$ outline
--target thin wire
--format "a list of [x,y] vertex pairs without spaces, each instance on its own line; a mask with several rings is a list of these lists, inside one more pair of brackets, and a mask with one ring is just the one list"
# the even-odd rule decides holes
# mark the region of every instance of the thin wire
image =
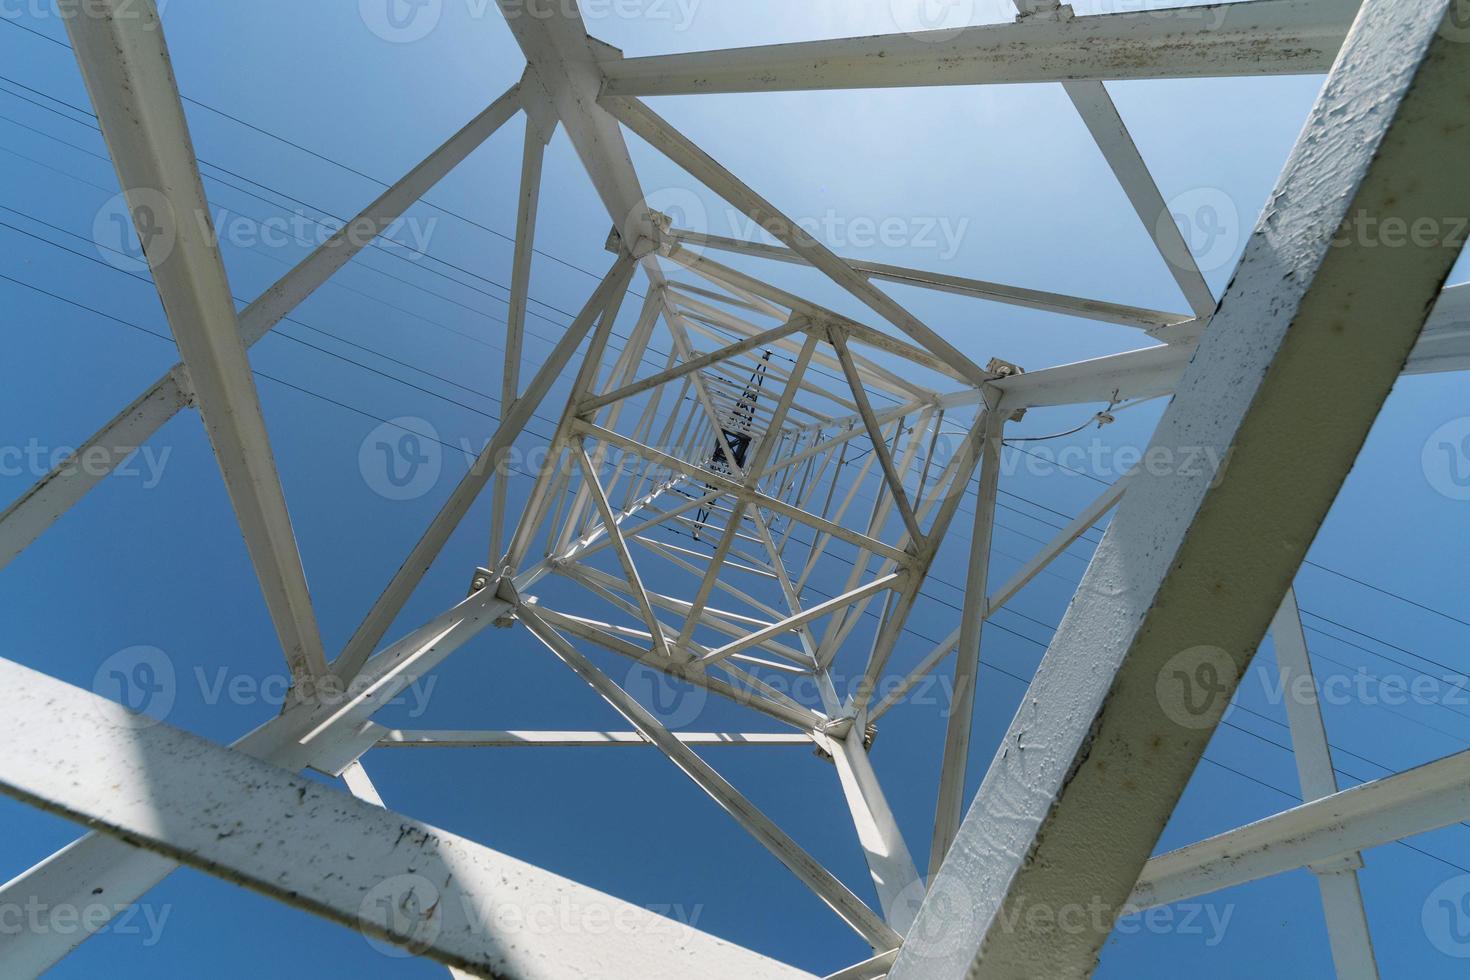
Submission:
[[[474,407],[450,398],[434,391],[412,383],[389,373],[379,370],[318,346],[310,343],[285,332],[277,330],[279,334],[286,339],[333,357],[388,379],[393,380],[413,389],[437,398],[485,417],[498,422],[498,417]],[[484,392],[480,392],[462,385],[456,383],[426,370],[396,359],[375,350],[364,345],[358,345],[339,336],[298,321],[292,320],[302,326],[323,334],[341,342],[348,344],[364,351],[397,363],[412,370],[416,370],[429,375],[454,386],[491,400],[498,401],[494,396]],[[14,227],[3,222],[0,222],[0,226],[5,227],[67,252],[95,263],[125,274],[144,283],[150,282],[146,278],[136,274],[128,273],[109,264],[103,263],[97,258],[80,253],[25,231]],[[1366,633],[1349,626],[1337,622],[1318,615],[1309,610],[1303,609],[1303,612],[1320,618],[1357,634],[1384,644],[1412,656],[1430,663],[1434,663],[1448,670],[1453,670],[1448,665],[1438,662],[1409,650],[1399,647],[1371,634]],[[3,208],[13,213],[20,214],[29,219],[45,226],[80,239],[81,237],[74,234],[49,223],[45,222],[19,211],[8,208]],[[1021,612],[1008,607],[1005,611],[1011,614],[1028,620],[1049,630],[1051,629],[1050,624]],[[930,599],[957,611],[959,611],[961,607],[951,602],[948,602],[928,592],[921,592],[921,594]],[[964,592],[955,584],[947,581],[937,576],[931,576],[929,580],[947,587],[957,592]],[[1365,648],[1359,648],[1375,655],[1380,656],[1389,661],[1412,670],[1415,670],[1412,666],[1383,655]],[[1038,542],[1041,540],[1025,534],[1012,527],[1001,522],[997,522],[998,526]],[[1015,560],[1023,560],[1018,557],[997,549],[997,553]],[[534,417],[554,424],[554,420],[538,415]],[[80,304],[73,304],[81,308],[104,315],[97,311],[91,309]],[[810,546],[812,542],[804,542],[799,537],[793,538],[803,544]],[[532,434],[545,437],[542,433],[538,433],[533,429],[528,429]],[[1056,577],[1061,578],[1063,577],[1049,569],[1048,573],[1052,574]],[[1018,496],[1017,499],[1033,503],[1029,498],[1023,498]],[[60,297],[55,294],[47,293],[47,294],[65,301],[64,297]],[[126,324],[139,329],[143,329],[134,324]],[[488,344],[485,346],[490,346],[494,349],[500,349]],[[1060,512],[1056,512],[1061,516],[1067,516]],[[1080,560],[1080,556],[1072,556]],[[28,285],[23,283],[17,283],[21,285]],[[1332,637],[1341,641],[1340,638]],[[161,339],[168,339],[166,336]],[[1331,636],[1331,634],[1325,634],[1324,635]],[[38,291],[45,292],[43,289]],[[145,332],[153,333],[145,330]]]
[[[216,107],[181,93],[181,100],[216,114],[324,162],[338,167],[384,188],[392,186],[379,179],[282,136],[258,126]],[[510,242],[514,243],[514,237],[482,224],[464,215],[436,204],[424,198],[424,204],[444,214]],[[552,253],[533,248],[535,253],[599,281],[604,277],[600,274],[580,266]],[[26,26],[13,19],[5,18],[3,22],[69,51],[73,48],[68,43]],[[84,109],[78,109],[90,116],[96,116]],[[640,299],[644,295],[631,290]]]
[[[1446,612],[1385,588],[1377,586],[1307,558],[1302,564],[1327,572],[1418,608],[1464,626],[1470,627],[1470,622]],[[1056,460],[1046,458],[1020,447],[1011,447],[1014,451],[1045,460],[1048,464],[1091,480],[1103,486],[1111,486],[1109,482],[1083,470],[1068,466]],[[1052,513],[1062,513],[1053,509]],[[1036,504],[1048,510],[1052,509]]]
[[[389,184],[339,161],[242,119],[230,113],[196,99],[180,95],[184,100],[219,115],[247,128],[292,147],[315,158],[340,168],[386,188]],[[1395,599],[1458,624],[1470,627],[1470,621],[1461,618],[1403,595],[1357,578],[1314,561],[1307,559],[1303,563],[1384,595]],[[514,238],[451,210],[443,208],[425,199],[423,203],[447,215],[484,230],[507,241],[514,242]],[[5,19],[4,22],[38,38],[56,45],[70,51],[72,47],[67,43],[26,26],[13,19]],[[539,249],[532,249],[537,253],[568,267],[599,280],[601,276],[596,273],[576,265],[553,254]],[[87,110],[47,95],[18,82],[6,78],[7,81],[63,104],[94,119],[95,115]],[[1058,467],[1087,477],[1105,485],[1105,481],[1083,471],[1052,461]],[[1030,439],[1005,440],[1008,443],[1022,441],[1036,441],[1037,437]],[[1092,422],[1090,421],[1072,432],[1080,431]],[[1026,450],[1011,446],[1018,452],[1027,452]],[[644,294],[633,292],[642,299]],[[43,108],[48,108],[37,103],[31,102]],[[1035,456],[1034,452],[1026,454]],[[1053,438],[1057,436],[1039,438]]]
[[[1255,776],[1203,754],[1201,760],[1288,798],[1297,803],[1302,803],[1301,797]],[[1288,746],[1225,719],[1220,724],[1294,755],[1294,750]],[[1449,859],[1400,840],[1392,842],[1452,868],[1470,873],[1470,868],[1466,868]],[[982,661],[979,665],[982,670],[990,670],[1029,687],[1032,680],[988,661]],[[995,628],[1024,640],[1044,646],[1037,641],[988,619],[983,628]],[[1335,745],[1331,747],[1391,773],[1397,770]],[[1240,709],[1283,727],[1282,723],[1238,704],[1232,703],[1232,709]],[[938,642],[905,625],[899,630],[930,643]],[[1360,783],[1369,781],[1343,770],[1334,765],[1334,772]],[[658,525],[657,528],[687,538],[693,538],[690,534],[666,525]],[[832,598],[831,594],[810,585],[810,590],[825,598]],[[866,618],[879,619],[878,613],[866,608],[862,614]],[[1470,827],[1470,822],[1461,821],[1458,825]]]
[[[496,323],[505,324],[505,320],[468,306],[434,291],[390,274],[362,261],[362,267],[382,276],[461,307],[476,315],[484,317]],[[426,268],[388,248],[375,238],[368,245],[400,261],[409,263],[411,267],[439,276],[500,303],[508,303],[508,299],[490,294],[435,270]],[[200,159],[201,165],[207,166],[245,181],[288,200],[326,215],[340,222],[342,219],[325,209],[293,197],[268,185],[237,174],[209,161]],[[0,114],[0,117],[16,126],[110,164],[109,158],[76,145],[37,128]],[[425,252],[414,252],[414,254],[492,285],[509,293],[509,287],[501,283]],[[0,152],[5,152],[60,175],[106,192],[108,188],[76,176],[45,163],[6,148],[0,147]],[[0,92],[60,116],[64,119],[84,126],[91,131],[100,133],[100,127],[95,124],[72,118],[52,108],[1,87]],[[51,100],[95,119],[95,117],[85,109],[0,74],[0,80],[14,84],[42,97]],[[276,203],[250,191],[212,174],[204,174],[204,178],[276,207]],[[340,287],[363,296],[388,308],[419,316],[383,300],[339,284]],[[571,320],[575,315],[528,294],[529,301],[561,314]],[[834,381],[845,383],[844,379],[826,370],[816,367],[809,367],[809,373],[821,376]],[[528,310],[529,315],[558,326],[565,326],[533,310]],[[795,358],[775,351],[773,356],[791,364],[795,364]],[[874,395],[897,404],[898,399],[881,391],[876,391]],[[669,352],[650,345],[648,351],[666,357]],[[647,351],[643,357],[643,363],[658,366],[656,362],[649,360]],[[258,222],[263,220],[247,213],[235,211]],[[613,336],[626,341],[629,337],[614,331]],[[321,220],[312,218],[313,223],[320,227],[326,227]],[[644,294],[629,289],[630,294],[643,298]],[[388,239],[390,243],[405,248],[404,244]],[[287,264],[273,256],[265,255],[273,260]],[[249,251],[248,254],[260,255],[265,253]],[[339,164],[352,173],[352,168]],[[550,254],[535,250],[540,254]],[[580,271],[588,271],[575,266]],[[589,271],[589,275],[597,276]]]
[[1044,436],[1014,437],[1001,440],[1006,445],[1013,445],[1014,443],[1047,441],[1072,435],[1085,429],[1097,422],[1099,428],[1113,420],[1110,414],[1116,404],[1110,402],[1107,408],[1100,412],[1096,413],[1081,424],[1073,428],[1060,432]]
[[[187,99],[185,100],[230,119],[235,122],[248,128],[292,146],[297,149],[319,159],[333,164],[360,176],[386,187],[387,184],[368,175],[354,169],[347,165],[331,159],[285,138],[256,126],[228,113],[193,99]],[[496,417],[473,407],[446,397],[441,394],[420,387],[386,372],[380,371],[371,367],[352,360],[334,352],[325,349],[286,334],[279,334],[289,340],[292,340],[309,348],[317,351],[340,359],[348,363],[363,369],[401,383],[427,394],[437,397],[471,411],[484,416],[488,418],[495,419]],[[1442,611],[1423,604],[1404,596],[1360,580],[1346,574],[1319,564],[1315,562],[1307,562],[1310,564],[1321,569],[1332,573],[1362,586],[1400,600],[1432,613],[1438,615],[1455,622],[1470,626],[1470,622],[1460,619]],[[7,276],[0,276],[0,277],[12,282],[40,292],[57,299],[92,313],[106,317],[124,325],[132,327],[166,342],[172,343],[172,339],[167,336],[153,332],[137,325],[94,309],[85,306],[53,293],[38,288],[11,278]],[[1445,665],[1426,657],[1384,641],[1379,638],[1363,632],[1346,625],[1342,624],[1306,610],[1302,611],[1324,620],[1358,635],[1370,638],[1408,654],[1414,656],[1427,662],[1434,663],[1447,669],[1452,669]],[[473,391],[448,379],[402,361],[392,358],[387,355],[372,350],[361,345],[352,344],[352,342],[339,337],[335,337],[335,335],[328,334],[328,336],[334,336],[334,339],[351,344],[376,355],[413,370],[417,370],[436,378],[441,381],[469,391]],[[312,395],[321,399],[349,410],[357,412],[371,418],[377,417],[361,410],[318,394],[309,390],[259,372],[255,372],[265,379],[270,380],[306,394]],[[1032,437],[1018,437],[1004,441],[1008,444],[1019,442],[1044,441],[1062,437],[1073,434],[1086,428],[1099,418],[1096,414],[1086,422],[1075,428],[1062,432],[1046,436]],[[314,206],[268,187],[243,176],[213,164],[208,164],[213,167],[239,179],[263,188],[304,206],[309,207],[314,207]],[[563,260],[558,257],[537,249],[538,254],[542,254],[567,266],[590,276],[597,277],[597,274],[568,262]],[[11,23],[25,31],[43,39],[69,49],[70,46],[47,36],[18,24],[13,21],[6,20],[7,23]],[[445,265],[484,281],[491,282],[495,285],[505,288],[504,286],[498,283],[493,283],[493,281],[462,268],[446,262],[443,262]],[[84,109],[74,106],[62,100],[57,99],[44,93],[36,93],[64,105],[66,105],[74,110],[95,118],[92,113],[88,112]],[[430,201],[425,203],[435,207],[439,210],[443,211],[447,214],[465,221],[471,224],[478,224],[473,222],[463,216],[438,207],[437,205],[432,205]],[[513,239],[499,232],[481,225],[478,226],[509,241],[513,241]],[[36,92],[28,86],[11,79],[0,76],[0,78],[5,78],[5,80],[29,91]],[[263,201],[264,199],[252,194],[248,191],[222,181],[226,186],[230,186],[234,189],[247,194]],[[41,135],[50,137],[49,135],[18,122],[14,120],[8,120],[15,124],[34,131]],[[64,229],[60,229],[53,225],[43,222],[26,215],[25,217],[29,218],[54,229],[69,234],[69,232],[64,232]],[[55,112],[48,107],[29,99],[24,100],[40,108]],[[953,608],[959,608],[950,603],[946,603],[936,597],[930,596],[930,598],[949,606]],[[58,140],[64,144],[70,146],[83,152],[89,152],[80,147],[76,147],[72,144],[66,143],[66,141]],[[1011,632],[1015,635],[1020,636],[1025,639],[1031,640],[1031,642],[1038,642],[1021,634],[1013,632],[1015,631],[1006,630],[1006,632]],[[23,234],[31,234],[21,229],[14,228],[14,226],[4,225]],[[1040,625],[1045,626],[1049,625],[1030,617],[1023,617],[1030,619]],[[473,392],[488,398],[493,398],[493,396],[479,392]],[[1405,666],[1401,661],[1397,661],[1387,657],[1383,657],[1393,662]],[[25,98],[14,93],[6,93],[18,98]],[[949,585],[952,589],[954,584],[941,581],[941,584]],[[565,315],[572,315],[565,311],[557,310]],[[101,159],[105,159],[96,154],[88,154],[90,155],[97,156]],[[395,254],[395,257],[403,258],[390,251],[389,254]],[[546,305],[552,309],[557,309],[544,303],[540,305]],[[1383,767],[1377,763],[1371,763],[1386,769],[1388,767]],[[1381,656],[1374,651],[1365,651]],[[1037,506],[1041,506],[1045,509],[1051,510],[1047,508],[1042,505],[1037,504]],[[1359,778],[1346,773],[1351,778]],[[62,118],[70,118],[58,113],[57,114],[62,116]],[[1347,643],[1339,638],[1333,637],[1338,640]],[[381,270],[373,270],[383,274]],[[440,296],[441,299],[447,299],[447,297]],[[1027,500],[1034,505],[1036,502]],[[82,255],[83,258],[90,258],[90,257]],[[499,297],[490,297],[499,300]],[[75,122],[81,122],[78,120],[71,120]],[[1287,748],[1282,745],[1277,747]],[[814,589],[812,590],[820,592],[820,590]],[[47,241],[44,239],[37,239],[43,241]],[[66,251],[73,251],[66,248]],[[324,330],[319,332],[327,333]],[[452,446],[448,448],[458,448]],[[330,212],[324,212],[326,213],[330,215]],[[39,237],[33,235],[30,237]],[[460,285],[466,285],[461,282]],[[478,313],[481,311],[472,311]],[[1367,649],[1361,647],[1358,649]],[[1271,742],[1274,745],[1278,743]],[[208,161],[200,161],[206,163]],[[73,254],[81,254],[73,252]],[[635,293],[635,295],[643,295]],[[487,296],[490,294],[482,294]],[[1079,473],[1082,471],[1074,471]],[[24,213],[22,212],[14,212],[17,213]],[[47,242],[49,244],[56,244]],[[799,537],[797,540],[800,541]],[[387,249],[382,250],[387,251]]]

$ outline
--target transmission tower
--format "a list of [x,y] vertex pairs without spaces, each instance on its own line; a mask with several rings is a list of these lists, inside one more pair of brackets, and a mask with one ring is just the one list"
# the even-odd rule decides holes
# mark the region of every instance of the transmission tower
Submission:
[[[299,698],[226,748],[10,661],[0,661],[0,703],[11,729],[0,789],[88,827],[86,835],[4,886],[3,902],[132,902],[184,863],[478,976],[799,978],[808,973],[691,928],[670,942],[661,916],[384,807],[363,765],[376,752],[451,746],[652,745],[872,947],[873,957],[830,978],[1086,977],[1118,916],[1305,867],[1317,877],[1340,976],[1378,975],[1357,877],[1362,850],[1466,819],[1467,754],[1340,792],[1316,704],[1287,702],[1304,805],[1173,852],[1154,854],[1162,831],[1263,638],[1272,633],[1283,679],[1311,673],[1291,581],[1398,375],[1470,367],[1465,287],[1443,290],[1458,242],[1379,250],[1344,231],[1367,219],[1468,213],[1470,188],[1456,162],[1470,158],[1470,51],[1450,0],[1268,0],[1085,16],[1046,0],[1024,0],[1013,24],[628,59],[588,34],[574,3],[534,18],[501,3],[527,62],[523,78],[238,314],[215,242],[189,215],[209,213],[154,0],[59,0],[72,44],[182,358],[78,450],[106,467],[58,467],[0,515],[0,559],[13,559],[174,415],[198,412],[212,445]],[[343,649],[329,660],[323,648],[246,351],[518,112],[527,119],[500,425]],[[663,95],[1019,83],[1061,83],[1177,283],[1185,310],[1167,312],[840,257],[656,113],[643,99]],[[1213,296],[1105,88],[1106,81],[1325,73],[1327,81],[1223,296]],[[1004,582],[991,580],[991,544],[1007,426],[1034,407],[1129,405],[1168,398],[1148,453]],[[627,732],[403,731],[373,720],[379,708],[486,630],[524,630],[626,720]],[[542,363],[525,365],[522,347],[543,148],[559,126],[576,149],[612,223],[607,271]],[[1109,526],[974,799],[965,796],[982,625],[1071,544],[1111,512]],[[695,751],[710,745],[789,745],[830,759],[872,879],[857,887],[838,878]],[[1078,363],[1022,369],[997,352],[983,367],[881,289],[886,282],[1135,328],[1138,349]],[[869,756],[884,718],[924,677],[943,668],[954,676],[932,824],[929,854],[911,854]],[[633,132],[780,243],[742,242],[683,227],[648,205],[623,133]],[[781,727],[781,732],[672,730],[587,653],[594,648]],[[387,634],[449,538],[484,492],[493,500],[488,557],[435,617],[402,637]],[[945,540],[959,541],[967,560],[963,607],[931,652],[895,668],[894,649]],[[726,254],[817,269],[869,311],[864,323],[731,266]],[[507,458],[538,408],[559,418],[523,511],[507,514]],[[85,940],[90,929],[7,937],[0,958],[6,976],[38,974]],[[617,917],[617,935],[535,930],[524,919],[477,912],[569,902]],[[647,284],[630,338],[619,349],[609,341],[636,274]],[[1204,450],[1226,468],[1147,466]],[[343,778],[350,795],[297,775],[307,768]],[[1054,926],[1075,909],[1102,910],[1075,929]],[[792,676],[811,682],[815,700],[788,694]],[[673,352],[650,367],[656,336]]]

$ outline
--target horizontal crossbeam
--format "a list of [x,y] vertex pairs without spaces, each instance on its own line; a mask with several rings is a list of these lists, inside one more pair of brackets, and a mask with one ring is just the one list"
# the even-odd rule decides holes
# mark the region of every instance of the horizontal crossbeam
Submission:
[[[0,767],[0,787],[6,794],[411,951],[488,978],[539,978],[573,975],[684,980],[693,959],[703,976],[797,980],[807,974],[450,833],[368,803],[164,724],[142,725],[122,706],[9,661],[0,661],[0,708],[15,729]],[[559,909],[569,909],[585,923],[549,930],[539,924]]]
[[1328,70],[1357,11],[1354,0],[1252,0],[1243,2],[1114,13],[1059,20],[1037,19],[1005,24],[623,59],[611,54],[600,62],[606,95],[631,96],[1053,82],[1080,79],[1104,80],[1319,73]]

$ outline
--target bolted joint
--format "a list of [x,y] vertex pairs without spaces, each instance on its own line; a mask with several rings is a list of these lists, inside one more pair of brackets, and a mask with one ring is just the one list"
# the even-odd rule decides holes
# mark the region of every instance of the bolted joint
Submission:
[[824,736],[835,739],[845,739],[851,731],[855,720],[850,715],[826,720],[818,730]]
[[992,356],[986,367],[986,372],[992,374],[997,379],[1020,375],[1025,373],[1025,369],[1018,365]]
[[474,571],[467,595],[472,595],[485,589],[494,582],[496,575],[489,568],[477,567]]
[[509,628],[516,622],[516,610],[522,605],[522,599],[515,585],[510,566],[503,568],[495,583],[495,591],[496,597],[510,605],[511,609],[501,616],[496,618],[493,625],[499,628]]
[[493,625],[499,628],[510,628],[516,619],[514,611],[522,602],[516,589],[508,567],[496,573],[485,567],[477,567],[474,572],[468,594],[471,596],[489,589],[497,598],[510,604],[512,609],[494,620]]
[[[1000,379],[1017,376],[1026,373],[1024,368],[1016,364],[992,357],[985,370],[994,375],[996,379]],[[1018,422],[1022,420],[1026,413],[1026,408],[1017,408],[1008,417],[1009,421]]]
[[676,243],[668,232],[673,220],[668,216],[652,210],[639,214],[630,215],[626,227],[612,226],[605,244],[605,250],[615,253],[627,253],[637,261],[655,253],[666,254]]

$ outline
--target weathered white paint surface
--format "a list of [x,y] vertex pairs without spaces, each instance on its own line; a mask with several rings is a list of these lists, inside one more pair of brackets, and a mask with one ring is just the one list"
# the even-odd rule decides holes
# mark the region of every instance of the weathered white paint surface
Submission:
[[399,815],[166,725],[146,724],[117,704],[11,662],[0,660],[0,706],[16,732],[0,765],[0,786],[7,794],[97,829],[450,965],[487,977],[685,980],[692,976],[754,980],[797,980],[811,975],[424,823]]
[[[1191,447],[1211,448],[1226,460],[1224,469],[1142,470],[1126,494],[1012,724],[892,973],[896,980],[915,978],[1086,976],[1217,723],[1418,335],[1460,249],[1451,245],[1387,250],[1337,232],[1345,218],[1465,213],[1470,190],[1449,161],[1470,154],[1464,107],[1470,96],[1470,47],[1437,32],[1448,5],[1368,0],[1222,301],[1150,446],[1179,455]],[[1207,660],[1222,673],[1202,708],[1188,717],[1175,710],[1160,681]]]
[[606,94],[637,96],[903,86],[1002,84],[1088,79],[1099,80],[1323,72],[1330,66],[1357,9],[1356,0],[1257,0],[1253,2],[1084,16],[1069,20],[1031,19],[1019,23],[795,43],[627,59],[611,56],[599,63],[607,77]]

